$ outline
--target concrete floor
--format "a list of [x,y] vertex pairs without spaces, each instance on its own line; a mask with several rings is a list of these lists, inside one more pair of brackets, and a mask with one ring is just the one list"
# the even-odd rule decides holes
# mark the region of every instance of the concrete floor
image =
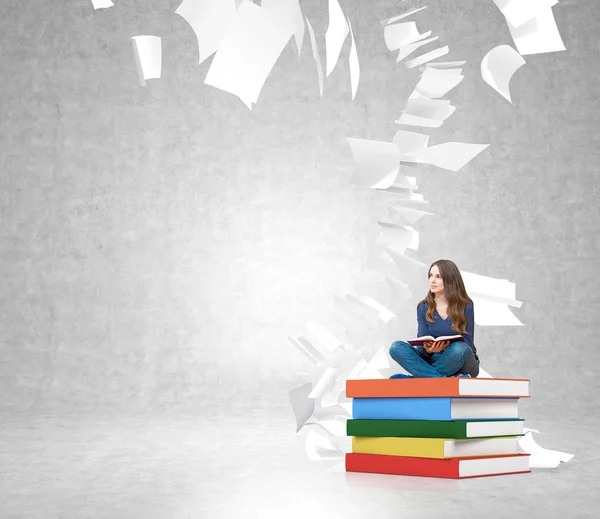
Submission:
[[537,421],[525,425],[541,430],[536,439],[542,447],[574,453],[576,457],[554,469],[536,469],[529,474],[470,479],[460,481],[380,475],[345,473],[336,462],[310,462],[303,448],[307,427],[296,434],[292,410],[283,408],[225,415],[207,411],[143,411],[103,410],[84,412],[52,411],[0,412],[0,518],[169,518],[340,518],[483,517],[487,519],[513,517],[598,517],[600,465],[598,451],[600,444],[596,432],[600,421],[583,425]]

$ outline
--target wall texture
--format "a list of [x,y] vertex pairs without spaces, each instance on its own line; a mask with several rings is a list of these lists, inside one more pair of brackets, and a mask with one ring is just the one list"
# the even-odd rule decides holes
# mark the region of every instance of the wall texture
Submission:
[[[347,41],[336,69],[326,80],[323,99],[319,99],[317,77],[307,32],[300,59],[292,39],[283,52],[251,112],[233,96],[203,84],[210,61],[197,66],[197,42],[189,25],[174,13],[180,1],[118,1],[111,9],[94,11],[89,0],[66,2],[4,0],[0,20],[1,105],[0,240],[1,289],[0,388],[4,404],[15,408],[60,403],[76,406],[111,404],[193,406],[215,401],[285,403],[286,392],[305,379],[296,373],[310,366],[286,339],[312,319],[342,334],[333,306],[333,295],[370,292],[373,297],[387,298],[376,273],[366,267],[370,231],[386,206],[376,193],[351,186],[352,160],[344,136],[390,141],[398,128],[394,122],[417,81],[417,71],[409,71],[385,48],[380,21],[420,2],[341,1],[354,29],[362,75],[356,99],[351,101]],[[459,109],[441,128],[429,131],[431,145],[451,140],[492,145],[457,174],[429,166],[412,170],[434,216],[419,221],[420,248],[413,256],[427,264],[441,257],[453,259],[462,270],[515,281],[522,308],[513,310],[526,327],[477,327],[475,340],[485,369],[494,375],[532,377],[536,410],[577,414],[589,406],[588,394],[599,387],[593,366],[600,360],[592,323],[600,307],[598,275],[598,169],[599,56],[592,1],[562,1],[553,10],[568,51],[528,57],[511,82],[514,108],[482,81],[479,69],[481,59],[493,46],[513,43],[503,18],[491,0],[433,0],[415,18],[421,31],[432,30],[451,50],[447,60],[466,60],[464,81],[447,96]],[[386,300],[400,314],[398,323],[362,332],[372,352],[415,330],[414,304],[426,293],[425,279],[411,280],[415,295],[405,306]],[[163,78],[138,86],[130,36],[150,33],[163,38]],[[300,3],[316,31],[323,58],[328,2],[312,0]]]

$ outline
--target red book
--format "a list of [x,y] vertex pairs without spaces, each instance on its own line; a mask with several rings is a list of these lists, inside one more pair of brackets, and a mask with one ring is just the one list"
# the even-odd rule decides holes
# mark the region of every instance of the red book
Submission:
[[522,453],[507,455],[441,459],[355,453],[347,453],[345,459],[346,472],[360,472],[399,475],[429,477],[457,479],[498,475],[526,473],[531,472],[529,466],[529,454]]

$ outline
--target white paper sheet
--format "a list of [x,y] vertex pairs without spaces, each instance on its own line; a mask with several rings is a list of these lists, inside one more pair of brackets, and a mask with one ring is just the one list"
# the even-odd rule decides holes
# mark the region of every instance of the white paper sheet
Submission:
[[458,85],[464,78],[464,76],[455,74],[449,69],[439,69],[432,67],[427,67],[421,77],[414,90],[422,96],[432,99],[440,98]]
[[526,63],[522,57],[518,52],[508,45],[500,45],[490,50],[484,57],[481,63],[481,70],[482,78],[493,88],[512,104],[509,86],[510,81],[516,71]]
[[429,62],[424,66],[439,69],[450,69],[463,66],[466,62],[467,61],[454,61],[450,62]]
[[394,120],[396,124],[401,124],[407,126],[414,126],[428,128],[437,128],[442,127],[443,121],[425,118],[416,116],[409,114],[403,113],[398,120]]
[[269,10],[279,19],[294,26],[294,34],[298,55],[300,56],[305,32],[304,19],[299,2],[299,0],[261,0],[261,7]]
[[312,383],[308,382],[288,392],[289,398],[296,420],[297,432],[301,429],[306,422],[312,415],[315,409],[315,400],[308,397],[312,390]]
[[457,108],[451,105],[449,100],[415,99],[408,99],[406,105],[404,112],[411,115],[435,120],[444,121],[453,114],[456,109]]
[[398,55],[396,61],[398,63],[410,55],[418,49],[423,46],[436,40],[440,37],[438,36],[427,38],[431,33],[431,31],[422,35],[425,39],[407,44],[403,44],[398,50]]
[[408,248],[414,250],[418,250],[419,242],[419,234],[415,229],[410,226],[405,226],[393,223],[377,221],[380,231],[378,238],[378,241],[387,246],[391,246],[397,250]]
[[196,36],[198,42],[199,52],[199,59],[198,63],[201,63],[209,57],[214,54],[233,20],[236,13],[236,5],[234,0],[183,0],[174,13],[180,16],[190,25]]
[[400,154],[400,160],[405,160],[406,155],[410,153],[427,147],[429,140],[429,135],[417,132],[402,130],[398,130],[393,139],[394,144],[397,146]]
[[448,45],[443,47],[439,48],[408,61],[405,63],[408,68],[411,69],[445,55],[449,53],[449,49]]
[[352,138],[346,137],[352,152],[355,169],[350,183],[361,186],[375,188],[386,188],[393,184],[399,171],[400,154],[397,147],[394,143],[379,141]]
[[522,25],[526,22],[536,17],[540,10],[546,7],[550,7],[558,3],[558,0],[493,0],[496,5],[505,17],[508,23],[514,27],[518,27]]
[[413,225],[417,223],[423,216],[433,216],[433,213],[428,212],[418,209],[410,208],[395,204],[391,203],[390,202],[390,206],[393,212],[394,218],[398,217],[404,223],[408,225]]
[[396,22],[402,19],[412,15],[418,12],[427,8],[427,6],[423,6],[423,7],[413,9],[408,11],[389,19],[386,22],[385,20],[381,22],[382,25],[391,24]]
[[405,279],[412,279],[413,277],[423,276],[423,279],[426,280],[427,265],[415,259],[411,258],[391,247],[386,248],[386,252],[391,258],[397,266]]
[[248,102],[256,103],[262,88],[276,61],[294,32],[294,26],[277,18],[269,11],[244,0],[240,6],[232,22],[222,40],[205,79],[205,83],[238,96]]
[[474,316],[475,323],[480,326],[524,326],[510,310],[507,305],[492,302],[486,299],[480,299],[475,296],[470,296],[473,300],[475,309]]
[[382,304],[372,298],[368,296],[361,296],[360,300],[367,305],[372,308],[377,312],[377,316],[386,324],[387,324],[397,317],[396,314]]
[[516,300],[516,284],[505,279],[495,278],[461,270],[461,275],[466,289],[469,294],[472,292],[479,294],[483,297],[488,298],[492,301],[499,302],[506,301],[506,303],[516,307],[521,307],[521,302]]
[[328,0],[329,12],[329,21],[327,30],[325,35],[326,47],[326,77],[329,76],[336,66],[344,42],[349,33],[349,28],[338,0]]
[[314,365],[316,365],[319,363],[319,359],[312,353],[299,341],[292,337],[288,336],[288,340]]
[[320,96],[322,97],[323,93],[324,83],[323,70],[321,61],[313,28],[307,17],[306,22],[312,47],[313,57],[315,60],[317,68]]
[[555,52],[566,50],[554,18],[553,12],[551,7],[547,7],[541,9],[535,17],[517,28],[513,27],[508,23],[509,30],[519,53],[522,55],[528,55]]
[[424,163],[434,165],[434,166],[453,171],[458,171],[479,154],[487,148],[490,144],[477,144],[453,142],[447,142],[410,153],[410,156]]
[[525,435],[518,438],[518,446],[526,453],[530,453],[529,462],[530,468],[555,468],[559,466],[561,462],[569,462],[575,455],[559,451],[544,448],[537,444],[533,436],[533,432],[540,433],[534,429],[524,428]]
[[316,321],[310,321],[304,325],[309,333],[318,343],[326,348],[326,350],[331,352],[338,348],[343,348],[343,342]]
[[360,68],[357,51],[356,45],[351,25],[350,20],[348,20],[348,25],[350,30],[351,40],[351,48],[349,56],[349,63],[351,84],[352,96],[353,101],[354,99],[358,88],[360,77]]
[[389,25],[384,28],[384,40],[389,51],[393,51],[427,37],[427,35],[421,35],[418,30],[415,21],[403,22],[392,25]]
[[326,367],[326,368],[309,395],[309,398],[313,398],[317,399],[335,382],[335,378],[338,374],[340,370],[337,367],[330,366]]
[[139,81],[141,86],[146,86],[146,80],[153,79],[157,79],[161,77],[162,58],[162,53],[161,38],[157,36],[148,35],[132,36],[132,42],[133,46],[135,63]]
[[110,0],[92,0],[92,3],[95,10],[102,8],[108,8],[114,5],[112,1]]

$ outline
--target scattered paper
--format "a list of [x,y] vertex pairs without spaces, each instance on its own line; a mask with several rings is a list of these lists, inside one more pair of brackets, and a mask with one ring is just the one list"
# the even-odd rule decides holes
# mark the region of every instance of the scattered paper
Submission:
[[538,445],[533,437],[533,432],[540,433],[534,429],[524,428],[525,435],[518,438],[518,446],[526,453],[530,453],[529,462],[530,468],[555,468],[559,466],[561,462],[569,462],[575,455],[559,451],[542,448]]
[[410,156],[424,163],[429,164],[452,171],[458,171],[490,145],[486,144],[477,144],[453,142],[447,142],[410,153]]
[[183,0],[175,12],[185,20],[190,25],[196,36],[198,42],[199,52],[199,64],[215,53],[227,30],[234,18],[236,13],[236,5],[234,0]]
[[352,95],[352,99],[354,100],[357,90],[359,84],[360,74],[360,69],[356,45],[351,25],[350,20],[348,20],[348,25],[350,29],[351,41],[351,48],[349,58],[349,63],[351,83]]
[[346,137],[352,152],[355,167],[351,183],[365,187],[378,188],[386,188],[393,184],[399,171],[400,154],[397,147],[394,143],[352,138]]
[[519,53],[522,55],[528,55],[555,52],[566,50],[554,18],[553,12],[551,7],[546,7],[539,10],[535,18],[530,20],[519,27],[513,27],[508,23],[509,30]]
[[312,415],[315,409],[315,400],[308,397],[312,390],[312,383],[309,382],[289,392],[289,397],[296,420],[297,432],[301,429],[306,422]]
[[511,47],[507,45],[500,45],[489,51],[484,57],[481,63],[481,71],[482,77],[486,82],[506,99],[512,103],[509,87],[510,80],[516,71],[526,63],[520,54]]
[[329,24],[325,35],[326,45],[326,76],[329,76],[334,69],[337,62],[344,42],[349,32],[349,28],[342,10],[339,4],[338,0],[329,0]]
[[389,51],[399,50],[403,46],[410,44],[427,37],[432,32],[422,35],[418,31],[415,21],[405,22],[392,25],[389,25],[384,28],[384,40]]
[[361,296],[360,299],[363,303],[372,308],[376,311],[378,317],[386,324],[396,318],[396,314],[383,305],[372,298],[368,296]]
[[427,67],[421,77],[414,90],[422,96],[432,99],[440,98],[458,85],[464,78],[464,76],[455,74],[449,69],[439,69],[432,67]]
[[400,160],[405,160],[407,154],[427,147],[430,138],[428,135],[417,132],[401,130],[395,133],[393,140],[394,144],[397,146],[400,154]]
[[514,27],[522,26],[524,23],[536,17],[540,10],[546,7],[550,7],[558,3],[558,0],[493,0],[496,5],[505,17],[508,23]]
[[508,307],[508,306],[498,303],[491,302],[485,299],[479,299],[475,296],[470,294],[470,297],[473,299],[475,307],[474,318],[476,324],[480,326],[524,326],[512,313]]
[[449,100],[416,99],[408,99],[405,110],[406,114],[423,118],[436,120],[440,121],[444,121],[453,114],[456,109],[457,108],[451,105]]
[[495,278],[472,273],[461,270],[461,275],[466,289],[469,294],[474,294],[478,297],[493,302],[510,305],[521,308],[522,302],[516,300],[516,284],[505,279]]
[[412,225],[416,224],[423,216],[433,216],[433,213],[428,212],[418,209],[411,208],[389,204],[393,210],[394,215],[400,218],[405,224]]
[[324,85],[323,70],[321,61],[314,32],[312,26],[307,17],[306,19],[307,26],[309,33],[313,53],[313,57],[315,60],[317,68],[318,78],[320,95],[322,98]]
[[132,37],[135,63],[139,81],[141,86],[146,86],[146,80],[153,79],[157,79],[161,77],[162,56],[161,43],[161,38],[156,36],[146,35],[142,35]]
[[406,66],[409,68],[414,68],[418,66],[438,58],[449,53],[449,46],[444,46],[422,55],[412,60],[406,61]]
[[314,365],[325,362],[325,357],[308,341],[302,337],[297,338],[289,337],[288,335],[288,340],[302,353],[306,356],[309,361]]
[[422,10],[427,8],[427,6],[423,6],[423,7],[413,9],[409,11],[396,16],[386,21],[382,21],[381,23],[382,25],[391,24],[400,20],[416,13]]
[[397,250],[409,248],[413,250],[418,250],[419,240],[419,234],[415,229],[410,226],[404,226],[392,223],[378,221],[380,233],[379,232],[378,241],[386,246],[392,246]]
[[386,248],[386,252],[391,258],[403,274],[406,279],[412,279],[415,277],[423,276],[423,279],[426,279],[427,265],[415,259],[408,257],[402,252],[400,252],[391,247]]
[[311,321],[305,324],[305,328],[309,331],[310,335],[318,341],[318,343],[325,347],[329,351],[331,352],[341,347],[343,348],[343,343],[320,324],[314,321]]
[[339,368],[329,366],[325,368],[325,369],[322,375],[309,395],[309,398],[319,398],[323,393],[335,380],[336,375],[339,373]]
[[114,5],[112,1],[110,0],[92,0],[92,3],[95,10],[102,8],[108,8]]
[[261,7],[269,10],[279,19],[294,26],[295,30],[294,35],[297,48],[298,56],[300,56],[304,37],[304,19],[299,2],[299,0],[261,0]]
[[465,61],[455,61],[451,62],[429,62],[424,66],[427,67],[441,69],[447,69],[464,66],[463,65],[467,62]]
[[[414,52],[419,48],[427,44],[437,40],[440,37],[436,36],[407,44],[403,44],[398,50],[398,55],[396,61],[398,63],[410,55]],[[431,31],[423,35],[425,38],[431,34]]]

